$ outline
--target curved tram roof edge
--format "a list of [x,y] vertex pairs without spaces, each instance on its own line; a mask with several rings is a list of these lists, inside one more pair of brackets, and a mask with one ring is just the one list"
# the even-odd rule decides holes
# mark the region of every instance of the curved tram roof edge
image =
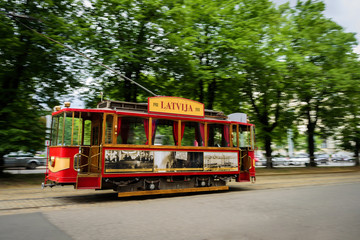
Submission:
[[106,113],[111,113],[121,115],[135,116],[142,117],[164,118],[171,119],[183,120],[190,121],[188,120],[203,122],[209,122],[233,124],[237,124],[244,125],[253,126],[254,124],[237,121],[233,121],[227,120],[227,116],[223,114],[223,112],[213,110],[205,109],[205,118],[201,117],[181,115],[177,115],[160,113],[148,113],[147,109],[148,103],[137,103],[118,101],[113,101],[107,100],[97,104],[98,108],[94,109],[72,108],[64,108],[58,111],[52,113],[52,116],[57,115],[64,112],[83,112]]

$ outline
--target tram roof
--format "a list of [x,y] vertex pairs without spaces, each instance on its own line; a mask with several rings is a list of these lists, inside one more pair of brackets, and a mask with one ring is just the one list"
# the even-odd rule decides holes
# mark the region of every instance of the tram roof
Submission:
[[205,116],[203,117],[190,116],[178,115],[174,115],[159,113],[148,113],[148,103],[135,103],[131,102],[119,101],[106,100],[101,102],[97,104],[97,108],[95,109],[66,108],[60,110],[52,113],[53,116],[63,112],[82,112],[105,113],[114,113],[114,114],[131,116],[144,117],[165,118],[174,120],[199,121],[211,122],[222,123],[235,123],[245,125],[254,125],[247,123],[227,120],[227,116],[223,112],[205,109]]

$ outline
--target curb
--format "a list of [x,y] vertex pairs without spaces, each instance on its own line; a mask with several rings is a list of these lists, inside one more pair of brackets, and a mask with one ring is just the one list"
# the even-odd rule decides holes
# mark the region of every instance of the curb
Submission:
[[323,174],[340,173],[345,173],[360,172],[360,170],[337,170],[333,171],[318,171],[310,172],[312,171],[306,172],[292,172],[280,173],[282,172],[274,173],[256,173],[256,176],[269,176],[286,175],[298,175],[315,174]]

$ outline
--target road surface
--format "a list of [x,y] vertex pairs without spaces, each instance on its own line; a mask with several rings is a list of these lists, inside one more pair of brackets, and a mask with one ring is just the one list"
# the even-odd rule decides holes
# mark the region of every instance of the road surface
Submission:
[[77,191],[67,187],[41,190],[37,189],[0,189],[0,239],[120,239],[253,239],[336,239],[357,240],[360,235],[360,175],[357,171],[348,173],[295,175],[291,176],[260,176],[256,184],[238,183],[230,183],[230,191],[217,193],[185,194],[166,196],[136,197],[120,199],[112,192]]

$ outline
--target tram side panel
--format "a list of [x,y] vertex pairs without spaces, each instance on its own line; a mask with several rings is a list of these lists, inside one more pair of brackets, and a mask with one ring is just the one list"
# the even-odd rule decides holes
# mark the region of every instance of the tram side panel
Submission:
[[238,151],[210,151],[182,150],[138,149],[124,149],[104,148],[103,156],[104,162],[103,167],[104,171],[103,176],[104,187],[118,187],[117,191],[127,191],[146,190],[178,188],[221,186],[226,185],[226,181],[239,175]]
[[74,169],[74,155],[79,152],[79,147],[64,147],[60,146],[58,147],[50,147],[49,150],[48,169],[49,171],[47,175],[46,179],[60,184],[76,184],[77,173]]
[[[233,176],[237,175],[236,181],[241,182],[250,181],[252,177],[255,177],[254,156],[254,151],[242,152],[240,155],[238,151],[192,151],[141,149],[125,149],[103,148],[103,178],[125,178],[148,177],[187,175],[193,176],[196,175],[226,175]],[[75,184],[78,172],[74,168],[74,157],[78,152],[78,147],[50,147],[48,166],[49,172],[46,179],[61,184]]]
[[143,172],[152,172],[159,173],[163,172],[192,171],[212,171],[216,172],[221,171],[232,171],[236,172],[238,169],[238,151],[205,151],[173,150],[159,150],[149,149],[145,150],[141,149],[113,149],[109,148],[104,150],[105,169],[105,173],[120,173]]

